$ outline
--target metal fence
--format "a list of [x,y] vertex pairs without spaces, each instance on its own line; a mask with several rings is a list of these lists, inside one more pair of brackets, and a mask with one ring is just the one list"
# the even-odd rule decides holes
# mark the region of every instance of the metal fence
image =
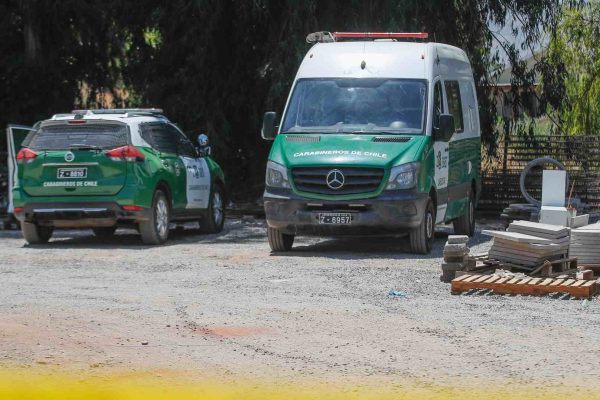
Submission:
[[[489,158],[482,167],[482,180],[483,188],[479,207],[480,211],[498,212],[510,204],[526,202],[521,193],[519,186],[520,175],[526,165],[534,159],[542,157],[551,157],[563,163],[568,171],[570,182],[573,186],[573,197],[578,199],[596,209],[600,209],[600,135],[580,136],[548,135],[550,136],[524,137],[509,136],[503,139],[495,158]],[[528,176],[526,183],[529,193],[537,198],[541,198],[541,191],[542,169],[535,169]]]

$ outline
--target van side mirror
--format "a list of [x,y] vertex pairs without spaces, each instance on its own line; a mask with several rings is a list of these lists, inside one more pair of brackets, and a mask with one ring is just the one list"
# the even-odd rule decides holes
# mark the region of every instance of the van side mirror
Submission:
[[452,137],[455,131],[454,119],[453,115],[449,114],[443,114],[439,116],[438,127],[434,129],[433,134],[434,132],[434,141],[441,141],[448,142]]
[[263,123],[261,133],[262,138],[266,140],[274,140],[277,134],[277,128],[279,128],[275,126],[275,121],[277,117],[277,112],[265,112],[263,119]]

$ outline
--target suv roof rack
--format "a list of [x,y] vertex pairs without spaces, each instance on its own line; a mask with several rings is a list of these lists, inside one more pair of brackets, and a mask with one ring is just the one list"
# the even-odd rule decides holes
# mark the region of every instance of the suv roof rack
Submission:
[[428,39],[429,36],[427,32],[415,32],[411,33],[405,32],[332,32],[323,31],[311,33],[307,36],[306,41],[309,43],[327,43],[345,41],[359,41],[383,39],[390,39],[396,41],[402,40],[406,41],[423,40]]
[[127,116],[140,115],[157,115],[162,116],[164,113],[162,109],[156,108],[117,108],[113,109],[85,109],[73,110],[72,114],[80,115],[103,114],[127,114]]

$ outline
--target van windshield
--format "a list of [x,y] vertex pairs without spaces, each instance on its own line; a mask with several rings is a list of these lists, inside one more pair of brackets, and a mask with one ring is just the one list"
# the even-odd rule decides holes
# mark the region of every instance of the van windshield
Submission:
[[427,83],[421,80],[354,78],[339,78],[323,79],[300,79],[296,84],[283,122],[282,133],[363,133],[424,134]]

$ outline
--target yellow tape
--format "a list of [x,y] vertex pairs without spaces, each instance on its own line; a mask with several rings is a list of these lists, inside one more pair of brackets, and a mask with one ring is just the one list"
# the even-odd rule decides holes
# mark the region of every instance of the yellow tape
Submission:
[[259,400],[282,399],[290,400],[329,399],[333,400],[362,399],[395,400],[412,399],[419,400],[456,399],[464,400],[495,399],[510,400],[533,399],[556,400],[568,398],[572,400],[599,398],[598,391],[590,389],[542,386],[542,388],[509,386],[495,388],[483,384],[468,388],[455,388],[403,382],[389,387],[365,386],[358,387],[307,382],[306,384],[290,383],[239,381],[233,378],[231,383],[220,383],[179,379],[175,371],[165,372],[148,371],[80,377],[76,375],[50,371],[24,370],[0,373],[0,400],[7,400],[146,400],[186,400],[190,399],[213,400]]

